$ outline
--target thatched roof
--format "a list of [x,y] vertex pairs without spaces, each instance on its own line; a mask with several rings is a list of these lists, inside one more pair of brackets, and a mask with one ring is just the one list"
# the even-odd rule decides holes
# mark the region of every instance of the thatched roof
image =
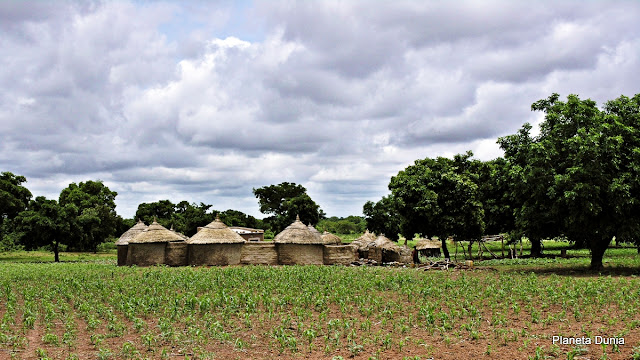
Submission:
[[401,248],[398,244],[392,241],[388,238],[383,235],[379,235],[373,243],[373,246],[388,250],[392,250],[397,251]]
[[427,239],[423,239],[419,239],[416,244],[415,248],[417,249],[415,250],[435,249],[439,249],[443,246],[442,245],[440,241]]
[[159,224],[155,220],[152,224],[148,226],[148,228],[138,234],[132,239],[128,242],[131,244],[136,243],[158,243],[167,242],[184,241],[184,239],[178,235]]
[[316,233],[320,234],[321,235],[319,231],[314,227],[310,224],[307,226],[310,231]]
[[205,226],[188,240],[186,241],[190,244],[227,244],[244,243],[246,242],[239,234],[228,228],[217,216],[214,221]]
[[376,240],[376,236],[368,230],[366,230],[364,234],[352,242],[351,245],[353,245],[357,246],[360,250],[364,250],[368,249],[369,245],[375,241]]
[[179,236],[184,240],[188,240],[189,238],[189,237],[181,233],[176,231],[173,228],[173,224],[170,229],[170,231],[171,231]]
[[281,232],[274,237],[274,243],[287,244],[323,244],[323,240],[319,232],[314,232],[312,231],[300,221],[299,216],[297,216],[295,221]]
[[330,245],[335,244],[340,244],[342,243],[342,239],[339,237],[326,231],[322,234],[322,239],[325,245],[326,244]]
[[135,237],[138,234],[146,229],[147,229],[147,225],[146,225],[140,220],[132,227],[121,235],[119,239],[114,243],[117,245],[128,245],[129,241]]

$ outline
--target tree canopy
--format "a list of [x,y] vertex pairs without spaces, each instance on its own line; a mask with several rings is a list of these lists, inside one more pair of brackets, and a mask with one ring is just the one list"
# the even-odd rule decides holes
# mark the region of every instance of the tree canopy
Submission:
[[640,219],[636,214],[640,213],[640,186],[638,178],[640,167],[640,94],[631,99],[624,96],[606,103],[603,111],[598,109],[595,102],[589,99],[583,101],[576,95],[569,95],[566,102],[560,101],[558,94],[552,94],[549,98],[537,101],[532,106],[532,110],[545,113],[545,119],[541,125],[541,134],[533,138],[530,134],[531,126],[527,123],[516,134],[500,138],[499,143],[505,154],[505,159],[511,163],[514,176],[514,195],[520,205],[515,211],[515,227],[537,244],[542,239],[561,235],[578,244],[586,244],[592,252],[591,268],[596,269],[602,268],[602,257],[613,237],[623,240],[636,241],[640,230]]
[[2,172],[0,175],[0,243],[3,243],[5,233],[8,233],[11,227],[8,223],[14,219],[18,214],[26,209],[32,196],[31,192],[24,186],[22,184],[27,181],[24,176],[16,175],[10,172]]
[[294,183],[284,182],[277,185],[271,185],[253,189],[253,193],[258,199],[261,212],[265,214],[272,214],[272,216],[263,219],[270,227],[273,232],[278,233],[295,220],[297,214],[303,222],[307,224],[316,225],[325,215],[318,204],[316,204],[306,192],[306,187]]
[[117,225],[117,215],[115,209],[116,205],[115,200],[117,192],[112,191],[100,181],[89,181],[77,183],[72,183],[66,188],[62,190],[59,199],[60,206],[64,207],[68,205],[74,205],[77,212],[71,225],[71,239],[69,244],[73,249],[96,251],[98,245],[106,240],[109,236],[113,236]]

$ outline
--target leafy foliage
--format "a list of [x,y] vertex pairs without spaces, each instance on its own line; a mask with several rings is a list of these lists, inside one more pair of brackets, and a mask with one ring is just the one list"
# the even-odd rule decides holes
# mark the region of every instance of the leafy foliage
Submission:
[[61,206],[73,205],[77,211],[76,216],[71,219],[71,230],[69,244],[73,249],[96,251],[97,246],[115,233],[117,223],[117,219],[115,199],[117,192],[112,191],[100,181],[89,181],[77,183],[72,183],[66,188],[62,190],[59,200]]
[[271,185],[253,189],[254,195],[258,198],[261,212],[265,214],[274,214],[264,220],[274,232],[278,233],[295,220],[297,214],[305,224],[316,225],[325,215],[318,204],[316,204],[306,192],[306,188],[299,184],[284,182],[277,185]]
[[367,229],[375,233],[384,234],[392,240],[397,241],[402,230],[401,227],[401,223],[403,220],[400,216],[396,207],[396,203],[393,196],[385,196],[379,201],[375,203],[371,201],[366,202],[363,207],[363,213],[365,217]]

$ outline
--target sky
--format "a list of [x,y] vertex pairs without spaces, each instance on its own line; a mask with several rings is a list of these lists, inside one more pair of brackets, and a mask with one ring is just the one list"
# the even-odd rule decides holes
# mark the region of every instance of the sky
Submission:
[[489,160],[502,155],[496,138],[514,133],[526,122],[539,125],[544,115],[530,111],[532,103],[556,93],[590,98],[600,105],[621,95],[632,96],[640,92],[640,1],[388,1],[376,0],[350,1],[23,1],[1,0],[0,5],[0,170],[27,177],[26,185],[34,195],[57,199],[61,190],[73,182],[101,180],[116,193],[117,213],[128,219],[134,216],[138,204],[166,199],[211,204],[218,210],[234,209],[263,218],[251,189],[287,181],[303,185],[328,216],[361,215],[364,202],[378,200],[388,193],[389,179],[418,159],[451,156],[471,150],[479,160]]

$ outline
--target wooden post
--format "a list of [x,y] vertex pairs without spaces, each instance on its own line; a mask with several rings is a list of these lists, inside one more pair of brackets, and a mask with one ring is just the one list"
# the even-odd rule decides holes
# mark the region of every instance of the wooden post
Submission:
[[472,242],[473,241],[469,240],[468,251],[469,255],[469,259],[471,260],[473,259],[472,254]]
[[504,250],[504,237],[501,236],[501,242],[502,258],[504,258],[505,257],[504,252],[505,248]]
[[520,257],[522,257],[523,253],[523,243],[521,238],[520,240]]

